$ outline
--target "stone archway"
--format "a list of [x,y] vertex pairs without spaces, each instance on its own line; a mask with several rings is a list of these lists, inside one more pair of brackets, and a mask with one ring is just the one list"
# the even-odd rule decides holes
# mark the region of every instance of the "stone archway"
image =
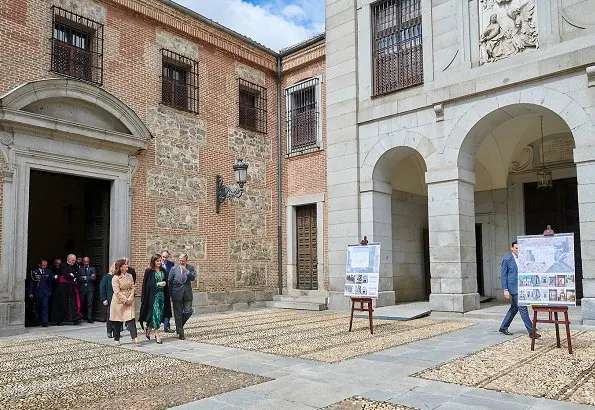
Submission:
[[2,154],[3,201],[2,206],[2,252],[0,276],[0,309],[8,313],[0,318],[0,334],[15,333],[23,330],[24,318],[24,302],[27,250],[30,175],[33,170],[50,172],[107,180],[111,183],[110,216],[109,255],[111,260],[130,251],[131,192],[130,185],[132,176],[138,164],[136,153],[147,148],[151,137],[150,132],[134,111],[116,97],[102,89],[83,82],[67,79],[49,79],[26,83],[0,97],[0,147]]

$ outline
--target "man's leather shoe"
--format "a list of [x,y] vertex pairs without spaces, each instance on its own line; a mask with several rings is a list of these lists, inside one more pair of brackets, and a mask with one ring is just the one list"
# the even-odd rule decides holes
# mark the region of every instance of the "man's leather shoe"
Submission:
[[185,336],[183,334],[179,334],[179,336],[178,336],[180,340],[185,340]]
[[[539,338],[542,336],[538,333],[535,333],[535,339]],[[532,335],[531,333],[530,333],[528,335],[531,339]]]
[[87,320],[87,323],[92,324],[95,322],[92,320]]
[[175,330],[173,330],[169,328],[168,329],[164,329],[164,332],[169,333],[175,333]]
[[514,334],[510,332],[506,329],[499,329],[499,332],[505,335],[510,336]]

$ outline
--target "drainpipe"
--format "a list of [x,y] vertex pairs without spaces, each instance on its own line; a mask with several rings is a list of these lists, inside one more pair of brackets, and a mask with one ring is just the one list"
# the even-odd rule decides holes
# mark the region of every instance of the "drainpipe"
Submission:
[[277,59],[277,140],[277,220],[277,255],[278,281],[279,295],[282,295],[283,288],[282,269],[282,256],[283,252],[282,247],[282,207],[283,203],[282,198],[282,122],[281,124],[282,117],[281,113],[282,107],[281,100],[282,60],[282,56],[278,54]]

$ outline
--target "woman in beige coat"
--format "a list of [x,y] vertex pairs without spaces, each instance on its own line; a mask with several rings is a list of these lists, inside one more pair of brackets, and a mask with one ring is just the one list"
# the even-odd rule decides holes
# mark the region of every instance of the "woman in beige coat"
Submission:
[[120,339],[121,323],[124,322],[134,342],[138,344],[138,340],[135,319],[134,296],[134,282],[132,276],[127,272],[128,266],[125,259],[121,259],[115,262],[114,276],[112,280],[113,294],[110,306],[110,319],[113,323],[113,334],[116,346],[120,346]]

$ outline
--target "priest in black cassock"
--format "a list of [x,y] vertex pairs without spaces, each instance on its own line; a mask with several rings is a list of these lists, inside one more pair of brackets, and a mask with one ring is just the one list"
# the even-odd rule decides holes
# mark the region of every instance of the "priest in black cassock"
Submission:
[[55,295],[52,308],[52,317],[58,326],[63,325],[63,322],[72,322],[78,325],[82,316],[80,312],[80,301],[77,282],[78,272],[78,267],[76,263],[76,256],[72,254],[67,256],[67,261],[60,266],[60,274],[57,279]]

